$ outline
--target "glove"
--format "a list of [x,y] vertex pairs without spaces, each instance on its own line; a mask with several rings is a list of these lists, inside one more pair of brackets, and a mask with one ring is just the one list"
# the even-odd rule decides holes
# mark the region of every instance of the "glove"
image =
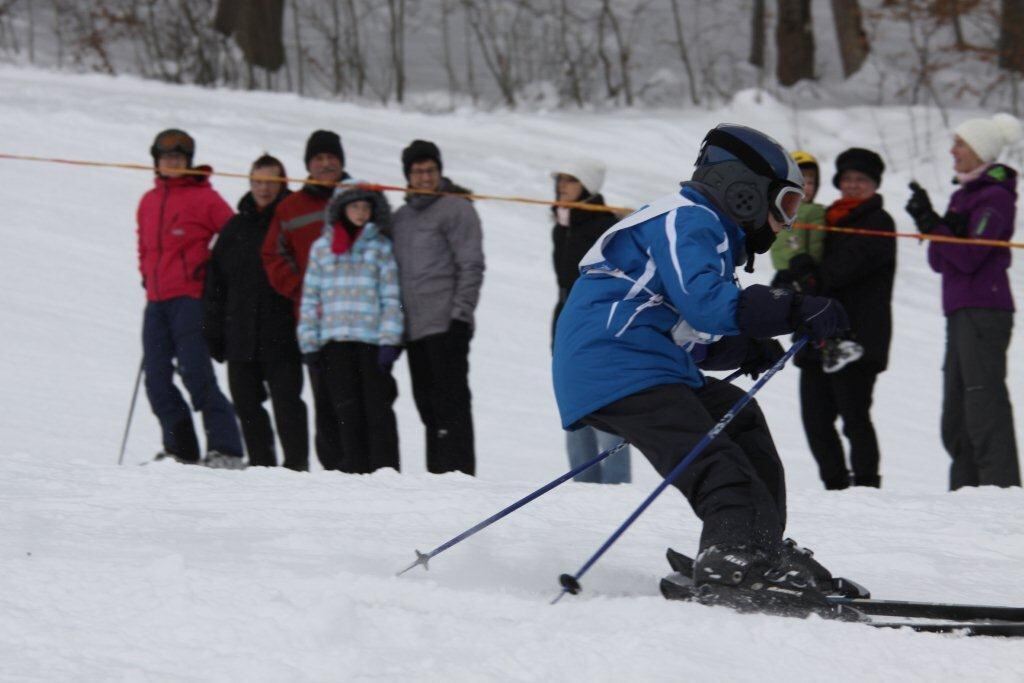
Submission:
[[320,355],[319,350],[315,352],[305,353],[302,354],[302,363],[306,365],[311,368],[316,368],[319,364],[320,359]]
[[838,301],[830,298],[797,294],[794,297],[790,314],[790,324],[798,336],[805,334],[817,343],[825,340],[849,329],[849,321],[846,311]]
[[909,186],[912,192],[911,197],[904,208],[914,220],[919,231],[924,234],[930,233],[942,221],[934,210],[927,193],[917,182],[911,182]]
[[820,279],[818,272],[818,266],[810,255],[806,253],[800,253],[791,258],[788,269],[792,276],[796,291],[805,293],[814,294],[818,293]]
[[743,373],[750,376],[752,380],[757,380],[760,375],[772,367],[786,352],[780,342],[775,339],[752,339],[747,340],[749,344],[747,354],[739,368]]
[[473,329],[471,324],[461,319],[452,319],[449,326],[448,333],[454,336],[465,339],[467,341],[471,340],[473,335]]
[[948,211],[942,219],[942,223],[957,237],[964,238],[968,237],[969,228],[967,215],[952,211]]
[[387,345],[379,346],[378,357],[378,364],[382,372],[386,373],[390,373],[393,365],[401,355],[402,351],[402,347]]

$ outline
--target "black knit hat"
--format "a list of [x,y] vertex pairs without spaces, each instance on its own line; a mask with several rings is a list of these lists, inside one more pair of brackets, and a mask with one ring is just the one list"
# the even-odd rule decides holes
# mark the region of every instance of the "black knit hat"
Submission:
[[323,153],[331,154],[337,156],[340,160],[343,168],[345,164],[345,157],[341,142],[340,136],[332,131],[322,130],[316,130],[308,139],[305,152],[304,161],[307,168],[311,159],[318,154]]
[[840,177],[844,171],[852,170],[860,172],[870,177],[877,185],[881,185],[881,178],[885,165],[881,157],[875,152],[861,148],[850,148],[841,153],[836,160],[836,172],[833,178],[833,184],[838,190]]
[[402,151],[402,161],[404,174],[407,179],[409,178],[411,166],[415,163],[427,160],[432,160],[437,163],[439,171],[443,170],[440,149],[432,142],[418,139],[411,142],[409,146]]

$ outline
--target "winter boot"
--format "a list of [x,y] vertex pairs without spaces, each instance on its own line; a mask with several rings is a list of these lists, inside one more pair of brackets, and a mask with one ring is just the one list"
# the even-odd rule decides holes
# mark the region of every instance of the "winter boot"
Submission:
[[197,461],[181,457],[172,453],[165,451],[161,451],[157,453],[152,462],[168,461],[172,461],[184,464],[198,464]]
[[[825,594],[815,587],[814,571],[808,563],[797,559],[795,551],[790,551],[788,559],[773,558],[764,550],[748,546],[710,546],[699,554],[694,563],[694,579],[698,592],[697,599],[704,604],[729,606],[741,612],[760,612],[785,616],[805,617],[814,614],[829,618],[842,618],[839,611],[827,601]],[[811,560],[822,571],[831,578],[826,569]]]
[[860,359],[864,353],[864,347],[857,342],[847,339],[840,340],[827,340],[822,350],[822,369],[827,374],[833,374],[850,364]]
[[233,456],[214,450],[210,450],[202,464],[208,467],[216,469],[228,469],[237,470],[244,469],[246,466],[241,456]]

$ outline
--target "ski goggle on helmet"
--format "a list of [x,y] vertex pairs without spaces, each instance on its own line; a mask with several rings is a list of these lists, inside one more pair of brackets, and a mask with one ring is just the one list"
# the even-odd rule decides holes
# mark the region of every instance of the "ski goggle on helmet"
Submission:
[[721,124],[707,133],[697,161],[694,179],[711,184],[720,191],[735,219],[747,230],[756,230],[766,223],[769,213],[787,229],[792,229],[803,195],[803,176],[797,164],[780,144],[767,135],[749,127],[733,124]]
[[150,151],[155,163],[159,160],[160,156],[173,153],[183,154],[191,165],[195,149],[195,143],[192,137],[182,130],[176,129],[170,129],[160,132],[155,138]]

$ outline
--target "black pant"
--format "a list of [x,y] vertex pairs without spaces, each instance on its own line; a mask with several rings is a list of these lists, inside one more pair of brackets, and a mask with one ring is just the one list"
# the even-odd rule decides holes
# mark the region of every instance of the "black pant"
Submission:
[[341,470],[350,473],[369,473],[385,466],[399,470],[399,452],[396,420],[392,406],[397,396],[397,386],[390,372],[382,370],[378,363],[379,346],[354,342],[330,342],[321,349],[321,361],[332,399],[344,456],[341,461]]
[[[769,550],[777,548],[781,540],[786,518],[784,471],[763,415],[752,400],[673,483],[685,496],[704,525],[701,537],[701,549],[713,545],[753,545]],[[698,391],[681,384],[655,386],[612,403],[584,418],[583,423],[621,436],[639,449],[664,478],[677,465],[745,392],[716,379],[708,379],[706,386]]]
[[329,387],[322,366],[322,361],[317,361],[307,366],[314,402],[315,436],[314,440],[317,456],[324,470],[340,470],[343,457],[343,449],[338,427],[338,422]]
[[941,428],[943,443],[952,460],[950,472],[950,488],[954,490],[964,486],[993,485],[1006,487],[1022,485],[1020,475],[1011,404],[1005,382],[1006,372],[1006,354],[1012,332],[1013,314],[1006,311],[983,309],[959,309],[947,317],[947,342],[944,369],[944,390]]
[[818,465],[820,476],[827,489],[845,488],[849,483],[850,477],[842,444],[835,427],[836,418],[841,417],[843,422],[843,433],[850,445],[850,461],[854,485],[879,487],[879,448],[876,434],[870,415],[874,387],[878,374],[871,366],[856,362],[833,374],[827,374],[816,364],[801,369],[800,392],[803,424],[810,449]]
[[237,414],[240,420],[250,465],[272,467],[277,465],[274,436],[269,417],[263,405],[269,394],[273,408],[274,420],[284,453],[284,467],[299,471],[308,471],[308,437],[307,408],[301,397],[303,379],[300,358],[275,361],[231,361],[227,363],[229,386]]
[[475,474],[474,434],[471,410],[471,394],[468,381],[469,334],[456,330],[428,336],[407,344],[407,356],[412,382],[413,397],[426,432],[427,469],[432,473],[460,471],[471,475]]

